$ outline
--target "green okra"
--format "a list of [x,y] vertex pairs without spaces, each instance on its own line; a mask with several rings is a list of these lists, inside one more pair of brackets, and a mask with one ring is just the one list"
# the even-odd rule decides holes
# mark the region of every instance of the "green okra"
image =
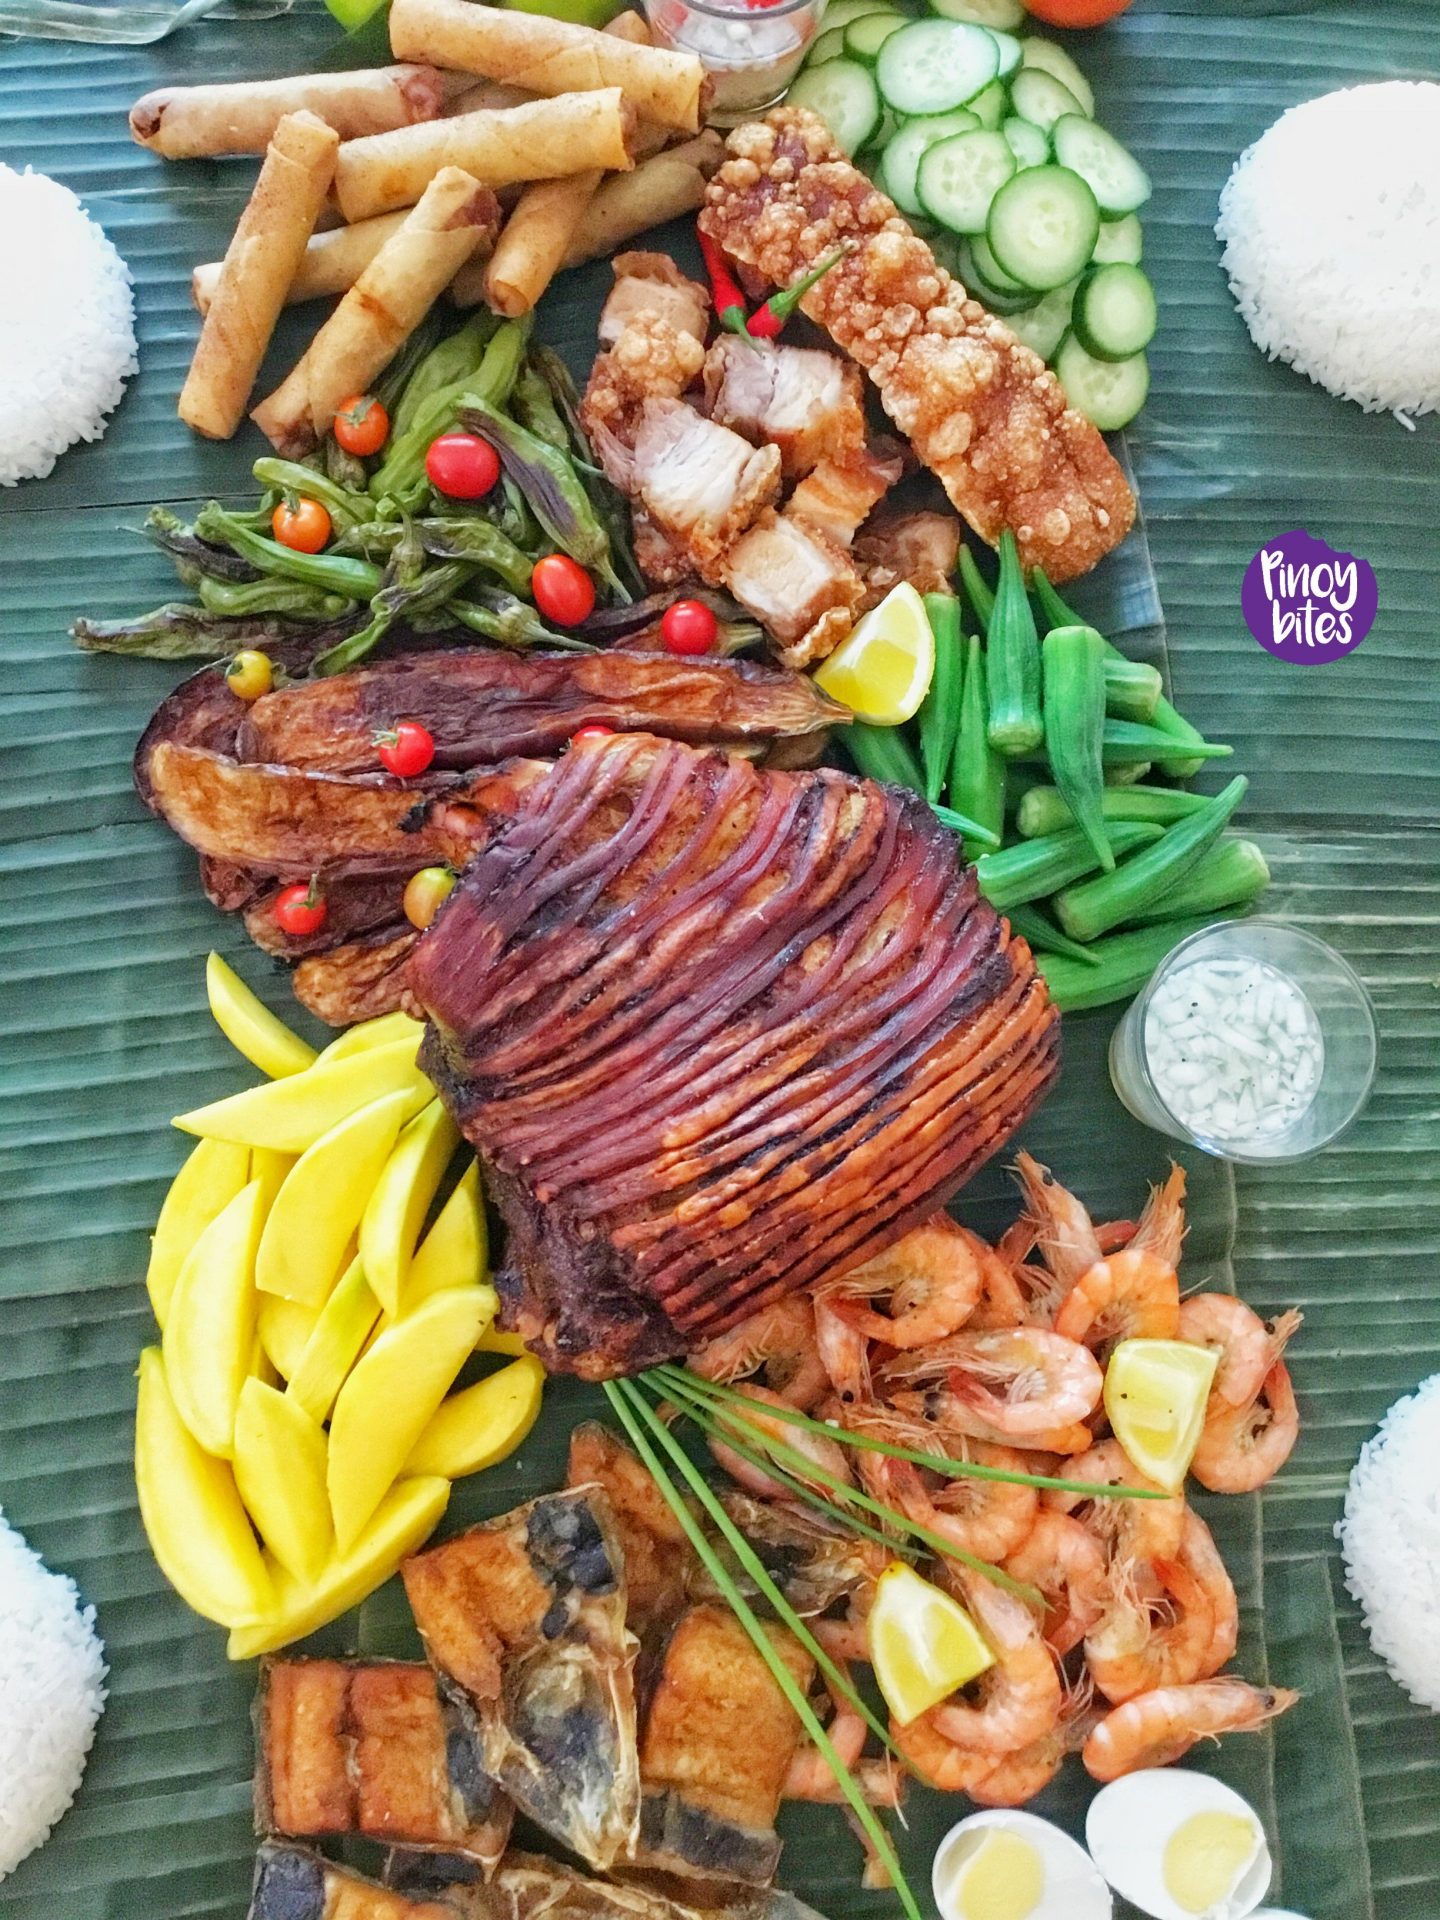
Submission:
[[958,568],[960,583],[981,628],[987,629],[994,605],[995,593],[986,582],[973,553],[967,544],[962,542],[959,553]]
[[[1121,820],[1143,820],[1168,825],[1206,806],[1209,797],[1185,790],[1138,785],[1105,789],[1100,800],[1106,823]],[[1017,832],[1026,839],[1057,832],[1077,824],[1062,794],[1054,785],[1035,785],[1020,797],[1015,818]]]
[[[957,811],[980,824],[998,845],[1003,836],[1007,763],[989,744],[988,736],[988,686],[985,656],[978,636],[972,636],[965,642],[965,661],[959,721],[950,767],[948,798]],[[979,842],[966,847],[967,856],[973,858],[984,848]]]
[[[976,863],[981,891],[1000,910],[1052,895],[1060,888],[1095,871],[1099,863],[1093,847],[1081,830],[1073,827],[1055,834],[1017,842],[998,852],[985,855]],[[1111,829],[1111,843],[1116,854],[1147,845],[1161,837],[1163,828],[1148,822],[1119,822]]]
[[866,778],[901,786],[923,795],[925,788],[924,778],[918,761],[898,728],[877,726],[857,721],[844,730],[841,742],[858,771]]
[[934,641],[935,663],[932,681],[917,717],[926,795],[932,804],[940,799],[949,773],[955,738],[959,729],[963,666],[959,602],[952,593],[927,593],[923,599]]
[[1186,918],[1172,919],[1114,934],[1098,941],[1088,950],[1098,964],[1082,964],[1068,955],[1038,952],[1035,959],[1054,1004],[1063,1012],[1076,1012],[1130,998],[1144,987],[1159,964],[1177,944],[1223,916],[1205,914]]
[[1040,645],[1034,616],[1025,589],[1014,534],[1007,528],[1001,533],[998,587],[987,625],[986,653],[989,702],[988,739],[992,748],[1010,758],[1032,752],[1042,741]]
[[1035,953],[1063,954],[1078,963],[1090,967],[1100,964],[1093,950],[1070,940],[1043,914],[1030,904],[1020,903],[1006,908],[1005,913],[1014,932],[1024,938]]
[[1212,847],[1188,875],[1130,918],[1129,924],[1141,924],[1177,916],[1214,912],[1249,905],[1269,883],[1270,873],[1263,852],[1254,841],[1228,836]]
[[1056,785],[1065,798],[1075,822],[1090,844],[1102,869],[1109,871],[1116,862],[1107,837],[1102,801],[1104,786],[1102,739],[1105,719],[1104,640],[1097,630],[1087,626],[1053,627],[1041,646],[1045,750]]
[[1207,850],[1218,840],[1249,786],[1244,776],[1238,776],[1202,808],[1164,831],[1160,838],[1108,872],[1067,885],[1055,896],[1055,912],[1063,930],[1079,941],[1093,940],[1146,910],[1197,867]]

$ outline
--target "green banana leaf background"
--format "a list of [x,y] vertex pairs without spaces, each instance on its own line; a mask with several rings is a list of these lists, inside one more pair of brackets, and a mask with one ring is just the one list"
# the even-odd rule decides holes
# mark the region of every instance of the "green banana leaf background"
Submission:
[[[1232,308],[1212,232],[1217,194],[1235,157],[1285,108],[1328,89],[1377,78],[1440,76],[1440,0],[1381,0],[1346,6],[1141,0],[1121,21],[1072,43],[1095,83],[1101,118],[1144,159],[1157,189],[1145,214],[1146,258],[1162,304],[1150,403],[1128,437],[1146,525],[1075,597],[1129,651],[1167,664],[1177,702],[1253,782],[1243,818],[1274,867],[1266,908],[1331,939],[1367,979],[1382,1025],[1379,1076],[1370,1108],[1343,1142],[1300,1168],[1238,1174],[1195,1154],[1184,1281],[1233,1285],[1263,1313],[1299,1304],[1306,1323],[1292,1351],[1304,1426],[1293,1462],[1261,1496],[1206,1503],[1243,1598],[1242,1670],[1303,1689],[1304,1702],[1273,1730],[1197,1758],[1248,1794],[1269,1825],[1282,1878],[1272,1898],[1318,1920],[1426,1920],[1440,1909],[1440,1721],[1409,1704],[1376,1662],[1340,1580],[1332,1532],[1356,1450],[1390,1402],[1440,1364],[1440,708],[1432,639],[1440,590],[1440,420],[1365,416],[1256,354]],[[151,85],[355,62],[316,0],[275,21],[208,20],[151,49],[119,50],[0,41],[0,162],[50,171],[83,196],[134,270],[143,364],[102,444],[72,450],[49,479],[0,496],[0,1497],[8,1518],[96,1604],[110,1662],[110,1699],[79,1803],[48,1844],[0,1887],[5,1920],[167,1920],[244,1912],[249,1865],[250,1669],[226,1663],[222,1633],[197,1620],[164,1584],[139,1527],[130,1464],[136,1355],[153,1333],[142,1282],[147,1234],[184,1146],[169,1117],[249,1081],[205,1011],[203,955],[215,945],[283,1012],[285,980],[203,901],[189,855],[140,809],[128,777],[132,744],[174,669],[75,654],[65,632],[75,613],[117,618],[169,595],[169,569],[133,532],[149,503],[246,495],[250,441],[210,447],[179,428],[173,406],[197,328],[187,289],[192,264],[221,256],[252,174],[246,162],[163,164],[128,141],[124,112]],[[1360,651],[1318,673],[1274,661],[1249,638],[1238,609],[1241,573],[1262,540],[1296,525],[1372,560],[1380,583],[1380,618]],[[1063,1083],[1024,1140],[1101,1214],[1134,1211],[1169,1150],[1122,1112],[1106,1076],[1107,1013],[1068,1018]],[[833,1811],[789,1808],[783,1879],[832,1916],[894,1913],[893,1897],[858,1892],[859,1851]],[[595,1394],[561,1383],[521,1454],[458,1488],[445,1527],[498,1512],[556,1480],[571,1424],[594,1410]],[[545,302],[540,328],[583,371],[607,275],[596,267],[561,279]],[[319,1642],[402,1653],[414,1644],[393,1587]],[[965,1803],[917,1793],[902,1853],[925,1899],[933,1843]],[[993,1230],[1014,1206],[1004,1169],[992,1166],[958,1203],[962,1217]],[[1036,1807],[1077,1828],[1088,1793],[1077,1766]],[[312,317],[291,312],[277,334],[267,375],[294,362]]]

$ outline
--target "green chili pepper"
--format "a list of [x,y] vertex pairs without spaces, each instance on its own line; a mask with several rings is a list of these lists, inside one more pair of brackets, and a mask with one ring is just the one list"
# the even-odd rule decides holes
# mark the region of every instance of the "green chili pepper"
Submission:
[[1075,1012],[1129,998],[1145,986],[1158,965],[1174,947],[1221,916],[1205,915],[1183,919],[1172,919],[1114,935],[1096,942],[1090,951],[1099,965],[1083,966],[1066,954],[1037,953],[1037,966],[1045,980],[1053,1003],[1063,1012]]
[[1105,715],[1105,693],[1103,673],[1104,640],[1096,630],[1085,625],[1053,628],[1042,642],[1043,706],[1046,755],[1057,785],[1104,871],[1114,870],[1115,859],[1108,842],[1102,804],[1103,789],[1102,738]]
[[1263,852],[1252,840],[1227,837],[1211,848],[1187,876],[1152,903],[1130,917],[1133,925],[1167,918],[1231,909],[1251,903],[1270,881],[1270,873]]
[[932,804],[940,799],[948,775],[955,738],[959,730],[963,667],[959,602],[952,593],[927,593],[923,600],[934,640],[935,660],[934,675],[919,714],[919,733],[926,795]]
[[513,409],[521,424],[537,438],[565,453],[571,450],[570,433],[556,406],[551,389],[532,362],[528,360],[516,378],[513,396]]
[[130,620],[98,622],[78,618],[71,626],[71,637],[81,650],[109,652],[162,660],[214,660],[228,657],[243,646],[271,645],[284,636],[283,623],[264,619],[233,620],[210,614],[201,607],[171,602]]
[[393,424],[395,412],[416,372],[445,334],[449,319],[442,306],[432,307],[386,367],[371,384],[370,393],[389,413]]
[[231,618],[256,616],[268,613],[306,621],[332,622],[354,611],[358,605],[354,599],[323,592],[295,581],[266,579],[239,585],[202,577],[198,587],[199,598],[207,612]]
[[499,325],[499,318],[486,309],[479,309],[457,330],[429,350],[411,372],[391,409],[391,445],[410,431],[423,405],[438,393],[474,380],[486,349]]
[[1069,939],[1034,907],[1028,904],[1013,904],[1004,910],[1013,932],[1025,939],[1035,953],[1061,954],[1088,967],[1100,965],[1093,948],[1087,948]]
[[587,652],[595,650],[574,637],[555,634],[545,627],[533,606],[509,593],[472,586],[449,604],[448,612],[461,624],[504,646],[519,650],[534,646]]
[[1186,877],[1220,836],[1247,789],[1248,781],[1239,775],[1202,809],[1171,826],[1160,838],[1112,871],[1068,886],[1055,895],[1055,912],[1065,932],[1079,941],[1093,940],[1142,912]]
[[454,426],[458,407],[463,399],[474,394],[487,403],[502,407],[508,399],[521,364],[530,324],[529,319],[504,322],[493,332],[475,372],[424,395],[403,433],[393,428],[385,460],[371,477],[369,491],[375,501],[390,493],[402,505],[417,504],[426,494],[425,459],[433,439]]
[[496,574],[514,594],[528,595],[533,562],[498,527],[488,520],[477,518],[426,518],[418,523],[419,536],[426,552],[440,559],[470,562]]
[[1007,528],[1001,533],[999,583],[987,627],[987,660],[989,703],[988,739],[992,748],[1010,758],[1030,752],[1042,741],[1040,648],[1035,620],[1026,592],[1013,533]]
[[255,479],[263,486],[281,494],[292,494],[317,500],[325,507],[337,532],[373,519],[376,507],[364,492],[358,493],[337,483],[316,469],[279,458],[267,456],[255,461],[251,470]]
[[200,537],[226,544],[268,575],[295,580],[351,599],[368,601],[381,586],[381,570],[360,559],[328,553],[306,554],[293,550],[248,529],[239,518],[211,501],[196,518],[196,530]]
[[254,565],[229,550],[202,540],[172,512],[156,506],[148,513],[142,530],[147,538],[169,556],[184,584],[195,588],[203,577],[235,584],[251,583],[259,577]]
[[[1011,906],[1046,897],[1056,890],[1095,871],[1098,861],[1091,844],[1077,827],[1057,833],[1016,843],[996,853],[986,854],[976,863],[981,891],[996,909],[1008,911]],[[1163,829],[1149,822],[1118,822],[1112,829],[1112,850],[1122,852],[1160,840]]]
[[[981,824],[998,844],[1004,831],[1006,763],[991,747],[988,740],[988,700],[986,662],[978,635],[966,641],[966,657],[958,731],[952,756],[949,781],[949,798],[958,810]],[[976,858],[976,847],[967,844],[967,857]]]
[[319,450],[321,469],[329,481],[365,498],[368,508],[368,474],[362,458],[342,448],[331,433],[326,435]]
[[[1167,825],[1206,806],[1208,797],[1184,790],[1137,785],[1124,788],[1107,788],[1101,795],[1102,812],[1107,822],[1122,820],[1145,820]],[[1027,790],[1020,799],[1016,815],[1016,829],[1022,837],[1031,838],[1073,827],[1076,823],[1062,795],[1055,786],[1037,785]]]
[[972,551],[967,545],[961,544],[958,567],[962,587],[981,627],[987,629],[994,605],[995,595],[984,578]]

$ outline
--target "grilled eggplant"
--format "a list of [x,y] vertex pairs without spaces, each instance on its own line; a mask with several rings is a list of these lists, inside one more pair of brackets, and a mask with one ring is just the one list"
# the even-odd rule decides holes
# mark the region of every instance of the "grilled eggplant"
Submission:
[[261,1846],[256,1863],[248,1920],[482,1920],[471,1889],[457,1887],[429,1896],[414,1898],[337,1866],[312,1851],[288,1845],[268,1843]]

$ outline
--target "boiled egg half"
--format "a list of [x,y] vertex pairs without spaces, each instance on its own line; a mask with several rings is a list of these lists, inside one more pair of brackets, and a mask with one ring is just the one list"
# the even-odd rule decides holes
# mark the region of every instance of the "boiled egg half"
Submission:
[[1086,1837],[1090,1853],[1109,1885],[1152,1920],[1244,1920],[1255,1913],[1269,1886],[1273,1868],[1261,1822],[1241,1796],[1210,1776],[1169,1768],[1140,1771],[1113,1782],[1096,1796],[1087,1814]]
[[943,1920],[1112,1920],[1113,1902],[1105,1882],[1084,1849],[1050,1822],[1032,1814],[1009,1809],[977,1812],[951,1828],[937,1850],[932,1871],[933,1894]]

